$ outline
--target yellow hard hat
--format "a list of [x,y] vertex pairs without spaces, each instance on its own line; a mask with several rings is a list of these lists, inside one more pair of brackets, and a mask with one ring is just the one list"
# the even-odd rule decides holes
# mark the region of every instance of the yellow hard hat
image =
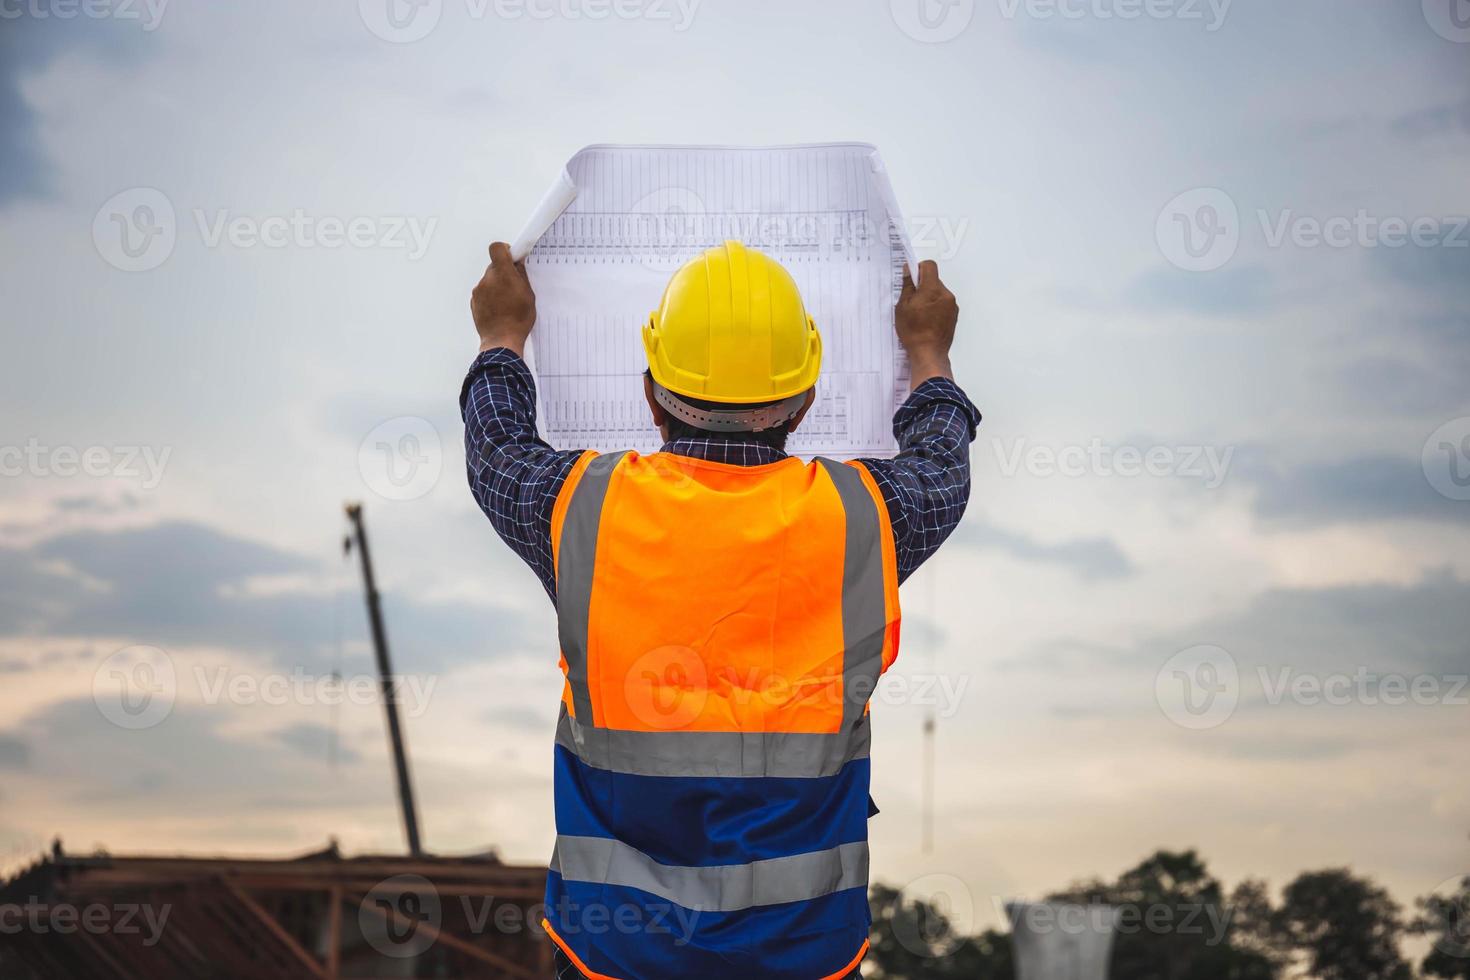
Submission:
[[817,383],[821,359],[821,338],[814,321],[808,316],[793,277],[775,260],[734,240],[709,250],[682,266],[670,280],[660,305],[643,329],[644,344],[659,401],[696,426],[709,429],[765,428],[774,423],[772,413],[704,412],[693,418],[675,408],[666,394],[735,406],[777,402],[796,404],[786,418],[796,414],[805,393]]

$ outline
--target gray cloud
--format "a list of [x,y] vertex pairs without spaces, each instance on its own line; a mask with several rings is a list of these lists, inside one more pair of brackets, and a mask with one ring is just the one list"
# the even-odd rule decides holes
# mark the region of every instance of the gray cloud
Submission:
[[[1392,354],[1368,356],[1351,361],[1337,370],[1336,376],[1342,387],[1354,401],[1369,411],[1424,417],[1455,410],[1451,407],[1466,399],[1465,373],[1452,356],[1413,356],[1412,352],[1407,355]],[[1470,347],[1462,353],[1470,357]]]
[[1296,704],[1281,693],[1297,678],[1348,678],[1351,692],[1361,687],[1370,697],[1378,691],[1376,679],[1394,675],[1410,685],[1417,679],[1433,680],[1440,695],[1470,696],[1457,679],[1470,673],[1470,584],[1448,573],[1435,573],[1409,585],[1379,584],[1312,589],[1270,589],[1239,610],[1225,613],[1118,648],[1078,640],[1054,640],[1004,664],[1007,670],[1047,677],[1087,678],[1086,694],[1070,694],[1045,708],[1055,718],[1067,722],[1163,720],[1154,694],[1159,670],[1178,652],[1201,645],[1217,646],[1228,652],[1238,671],[1240,702],[1232,721],[1204,736],[1182,729],[1168,729],[1193,752],[1255,761],[1319,761],[1352,754],[1373,740],[1371,733],[1357,739],[1326,735],[1304,726],[1312,711],[1337,710],[1338,704]]
[[27,673],[47,667],[64,664],[69,661],[82,662],[93,660],[96,656],[96,651],[87,648],[71,649],[50,648],[31,652],[26,656],[0,658],[0,674],[13,673]]
[[1470,584],[1444,572],[1410,585],[1375,584],[1316,589],[1274,589],[1262,594],[1244,610],[1215,617],[1149,645],[1146,659],[1158,665],[1176,651],[1197,644],[1215,644],[1228,650],[1243,666],[1289,666],[1317,671],[1350,672],[1359,665],[1378,671],[1420,672],[1440,675],[1470,672]]
[[142,500],[134,493],[126,492],[112,498],[92,494],[59,497],[52,501],[52,508],[60,513],[98,515],[108,515],[136,510],[143,505]]
[[1135,571],[1133,564],[1112,539],[1104,537],[1070,539],[1055,543],[1045,543],[1020,533],[1000,528],[988,523],[972,520],[963,525],[953,540],[978,550],[996,550],[1019,560],[1062,567],[1087,580],[1126,578]]
[[1211,316],[1232,316],[1256,313],[1272,308],[1277,303],[1273,295],[1271,274],[1260,266],[1229,266],[1205,275],[1171,268],[1159,268],[1142,275],[1128,289],[1125,298],[1133,307],[1149,311],[1190,313]]
[[1284,464],[1242,454],[1234,470],[1237,476],[1255,487],[1254,514],[1265,522],[1287,526],[1306,527],[1367,521],[1406,519],[1452,522],[1470,521],[1470,505],[1441,496],[1427,482],[1420,459],[1382,455],[1367,456],[1302,464]]
[[32,550],[0,547],[0,633],[32,634],[43,627],[59,610],[64,602],[62,598],[78,590],[79,586],[74,580],[46,566]]
[[1393,134],[1405,139],[1418,140],[1460,131],[1470,132],[1470,98],[1462,101],[1439,104],[1397,116],[1390,121],[1390,129]]
[[36,146],[37,130],[35,114],[25,102],[21,88],[22,75],[40,59],[33,45],[36,33],[23,24],[7,20],[0,34],[0,206],[22,197],[40,195],[47,187],[45,162]]
[[[299,723],[275,733],[276,739],[282,744],[295,750],[308,759],[320,761],[328,757],[332,742],[337,736],[327,725],[308,723]],[[334,750],[338,762],[345,764],[353,764],[360,760],[360,754],[350,747],[339,743]]]
[[1362,741],[1343,738],[1340,734],[1326,735],[1314,735],[1290,733],[1277,730],[1269,732],[1233,732],[1228,740],[1216,743],[1206,741],[1197,747],[1202,751],[1237,759],[1273,762],[1319,762],[1346,757],[1359,751],[1365,745]]
[[1470,583],[1442,570],[1409,585],[1371,584],[1308,589],[1274,588],[1263,592],[1243,607],[1126,646],[1104,645],[1083,639],[1059,638],[1033,645],[1024,655],[1004,662],[1006,670],[1092,675],[1155,669],[1180,650],[1203,644],[1221,646],[1243,666],[1289,666],[1303,670],[1351,672],[1357,664],[1379,671],[1420,672],[1442,675],[1470,673]]
[[[317,564],[300,556],[197,524],[178,521],[118,530],[80,530],[57,535],[28,548],[0,549],[0,635],[60,635],[118,637],[152,645],[206,644],[270,654],[278,661],[325,669],[334,649],[333,612],[335,597],[287,592],[257,595],[243,590],[253,577],[322,571]],[[532,642],[526,616],[514,610],[484,608],[460,602],[428,603],[388,592],[383,601],[398,670],[418,672],[489,656]],[[350,599],[352,639],[365,636],[365,616],[356,589]]]
[[556,722],[556,712],[552,710],[542,710],[529,706],[506,706],[483,713],[482,718],[489,724],[530,732],[543,733],[554,729]]
[[0,734],[0,770],[8,769],[21,770],[29,768],[30,752],[28,744],[18,737]]
[[1373,250],[1378,268],[1387,279],[1421,293],[1444,304],[1446,313],[1457,314],[1454,318],[1433,318],[1428,324],[1438,327],[1445,339],[1458,343],[1463,351],[1470,343],[1470,330],[1462,316],[1470,311],[1470,227],[1466,227],[1464,217],[1446,217],[1441,224],[1442,244],[1427,247],[1408,244],[1393,248],[1384,247]]
[[190,812],[206,805],[225,815],[247,805],[257,812],[315,806],[375,802],[389,805],[376,773],[361,773],[362,777],[324,782],[325,761],[300,752],[282,751],[270,736],[231,736],[219,730],[228,715],[215,710],[179,705],[156,727],[123,732],[106,721],[89,698],[57,702],[24,719],[18,727],[32,747],[33,763],[70,802],[107,806],[109,814],[157,814],[187,802]]
[[21,17],[9,16],[0,21],[0,207],[23,198],[43,198],[53,191],[53,166],[40,149],[38,117],[26,100],[22,88],[26,76],[43,68],[67,50],[82,47],[113,62],[136,59],[144,45],[153,43],[154,35],[140,30],[135,21],[74,15],[65,21],[53,16],[36,18],[25,7]]

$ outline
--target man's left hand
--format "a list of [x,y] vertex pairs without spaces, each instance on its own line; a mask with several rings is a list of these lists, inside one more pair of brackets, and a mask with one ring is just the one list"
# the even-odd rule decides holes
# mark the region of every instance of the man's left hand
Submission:
[[491,263],[472,293],[470,306],[483,351],[504,346],[523,357],[525,342],[536,321],[536,306],[535,297],[523,262],[512,262],[509,244],[496,241],[489,248]]

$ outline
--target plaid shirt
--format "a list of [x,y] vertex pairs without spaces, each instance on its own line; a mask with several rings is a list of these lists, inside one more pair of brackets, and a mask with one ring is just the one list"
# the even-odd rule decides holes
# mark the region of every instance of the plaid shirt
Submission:
[[[506,348],[480,352],[463,383],[460,400],[465,432],[468,479],[475,499],[503,540],[534,570],[554,602],[556,598],[550,523],[557,495],[582,450],[554,450],[537,434],[534,380],[524,360]],[[962,517],[970,491],[969,448],[981,415],[954,381],[936,377],[921,383],[895,415],[892,426],[902,451],[893,459],[862,459],[886,502],[893,533],[900,581],[904,580],[947,539]],[[737,433],[672,440],[662,447],[663,452],[727,464],[760,465],[785,459],[787,454]]]

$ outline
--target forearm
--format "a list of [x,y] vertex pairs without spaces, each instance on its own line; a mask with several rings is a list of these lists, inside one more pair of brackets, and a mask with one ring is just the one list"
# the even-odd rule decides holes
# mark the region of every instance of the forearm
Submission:
[[518,357],[524,358],[525,337],[518,332],[505,330],[495,330],[491,328],[481,338],[479,353],[487,353],[497,349],[504,349],[514,354]]
[[947,351],[910,351],[910,392],[917,391],[925,382],[937,378],[953,380],[953,371]]

